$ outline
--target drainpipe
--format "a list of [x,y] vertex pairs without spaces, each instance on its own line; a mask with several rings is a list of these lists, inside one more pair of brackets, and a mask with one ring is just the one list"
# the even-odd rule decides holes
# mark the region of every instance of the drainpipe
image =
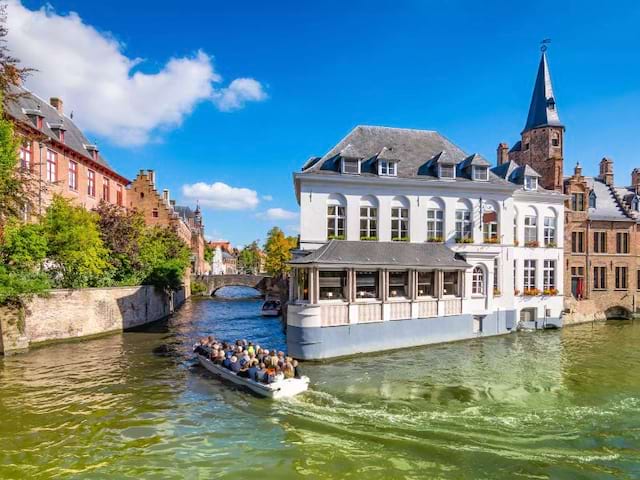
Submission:
[[585,284],[586,282],[585,289],[585,299],[590,299],[591,288],[590,277],[590,234],[591,220],[588,220],[587,223],[585,243]]

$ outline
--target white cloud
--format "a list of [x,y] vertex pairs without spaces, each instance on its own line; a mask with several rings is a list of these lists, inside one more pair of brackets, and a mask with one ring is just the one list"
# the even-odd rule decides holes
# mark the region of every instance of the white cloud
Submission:
[[289,220],[294,219],[298,217],[298,212],[289,211],[281,208],[271,208],[266,211],[264,215],[266,219],[273,220]]
[[262,198],[263,200],[268,201],[272,201],[273,199],[274,198],[270,195],[263,195]]
[[246,210],[255,208],[259,203],[257,192],[247,188],[241,188],[233,187],[221,182],[217,182],[210,184],[199,182],[191,185],[184,185],[182,188],[183,195],[189,200],[198,201],[201,205],[215,209],[222,210]]
[[38,69],[27,81],[27,86],[42,97],[58,96],[62,98],[67,112],[74,111],[74,120],[87,131],[104,137],[115,143],[125,145],[142,145],[155,138],[158,131],[178,126],[199,102],[210,100],[221,110],[228,111],[240,108],[247,102],[264,100],[267,96],[261,84],[252,78],[237,78],[224,88],[218,87],[223,78],[215,71],[211,56],[200,50],[190,56],[172,58],[154,74],[134,71],[144,60],[126,56],[123,52],[125,46],[108,33],[100,32],[84,22],[77,13],[58,14],[49,6],[34,10],[27,9],[17,0],[8,0],[8,44],[11,54],[21,59],[23,65]]

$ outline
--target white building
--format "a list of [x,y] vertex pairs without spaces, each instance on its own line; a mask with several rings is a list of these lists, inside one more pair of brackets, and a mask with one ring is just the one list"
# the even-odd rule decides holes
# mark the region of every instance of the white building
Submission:
[[288,315],[288,348],[295,357],[311,359],[325,358],[362,352],[506,333],[515,330],[519,324],[535,328],[561,324],[563,272],[563,194],[539,188],[537,172],[508,161],[494,168],[478,154],[468,155],[436,132],[378,127],[359,126],[321,158],[312,158],[293,179],[301,210],[300,247],[304,254],[293,260],[293,277]]

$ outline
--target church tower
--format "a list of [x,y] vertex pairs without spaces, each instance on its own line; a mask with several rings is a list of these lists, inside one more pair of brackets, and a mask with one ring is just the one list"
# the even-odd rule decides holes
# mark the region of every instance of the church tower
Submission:
[[525,127],[521,134],[521,141],[516,144],[509,153],[508,158],[522,165],[529,165],[541,175],[540,183],[542,187],[552,190],[563,191],[563,149],[565,128],[560,121],[553,91],[547,56],[544,47],[543,48]]

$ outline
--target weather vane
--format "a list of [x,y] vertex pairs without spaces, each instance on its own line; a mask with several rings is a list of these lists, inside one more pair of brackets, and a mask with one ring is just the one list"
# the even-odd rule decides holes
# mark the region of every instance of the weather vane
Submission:
[[541,48],[540,48],[542,52],[546,52],[548,47],[546,46],[551,43],[551,39],[547,38],[545,39],[544,39],[540,42],[541,44]]

